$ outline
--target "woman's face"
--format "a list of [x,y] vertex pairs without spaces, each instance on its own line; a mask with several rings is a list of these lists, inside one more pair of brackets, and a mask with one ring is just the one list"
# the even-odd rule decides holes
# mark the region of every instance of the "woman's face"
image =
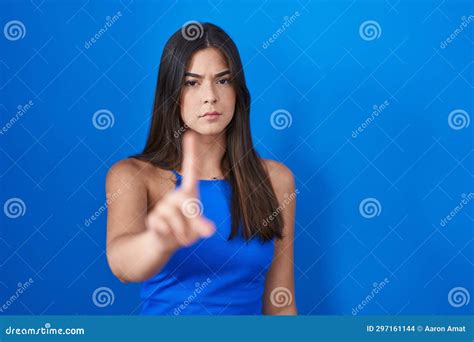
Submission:
[[185,77],[180,100],[181,116],[185,124],[193,130],[200,134],[207,135],[213,135],[223,132],[232,119],[234,113],[236,96],[234,88],[231,82],[230,71],[224,56],[218,49],[212,48],[207,48],[198,51],[194,54],[185,73]]

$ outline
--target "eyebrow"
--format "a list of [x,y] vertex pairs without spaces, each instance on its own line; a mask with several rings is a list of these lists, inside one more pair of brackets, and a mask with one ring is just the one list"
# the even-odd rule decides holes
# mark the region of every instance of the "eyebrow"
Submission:
[[[203,75],[201,75],[194,73],[189,72],[185,72],[185,77],[188,76],[202,79],[203,77]],[[215,79],[216,78],[229,74],[230,74],[230,70],[227,70],[220,72],[214,75]]]

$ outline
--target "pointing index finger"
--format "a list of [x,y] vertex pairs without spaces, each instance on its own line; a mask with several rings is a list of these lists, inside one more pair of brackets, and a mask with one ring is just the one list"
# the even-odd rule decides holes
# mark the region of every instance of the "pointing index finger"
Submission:
[[183,178],[182,185],[182,189],[188,192],[193,193],[197,193],[197,184],[196,161],[196,133],[189,130],[184,133],[183,138],[183,155],[182,172]]

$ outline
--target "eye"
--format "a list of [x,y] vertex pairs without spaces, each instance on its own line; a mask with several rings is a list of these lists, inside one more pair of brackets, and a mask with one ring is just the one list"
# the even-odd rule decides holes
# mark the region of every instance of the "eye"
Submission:
[[197,81],[193,80],[187,80],[189,81],[185,81],[184,85],[188,87],[193,87],[197,85]]
[[229,84],[231,83],[231,80],[228,78],[224,79],[221,79],[217,82],[220,84],[224,84],[222,85]]

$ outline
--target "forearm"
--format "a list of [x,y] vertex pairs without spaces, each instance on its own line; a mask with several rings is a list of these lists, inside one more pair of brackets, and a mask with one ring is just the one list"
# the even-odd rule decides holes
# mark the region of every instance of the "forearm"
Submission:
[[172,254],[172,249],[164,243],[161,237],[151,230],[147,230],[140,233],[123,235],[113,240],[107,247],[107,256],[110,267],[115,276],[124,283],[145,281],[160,271],[169,259]]

